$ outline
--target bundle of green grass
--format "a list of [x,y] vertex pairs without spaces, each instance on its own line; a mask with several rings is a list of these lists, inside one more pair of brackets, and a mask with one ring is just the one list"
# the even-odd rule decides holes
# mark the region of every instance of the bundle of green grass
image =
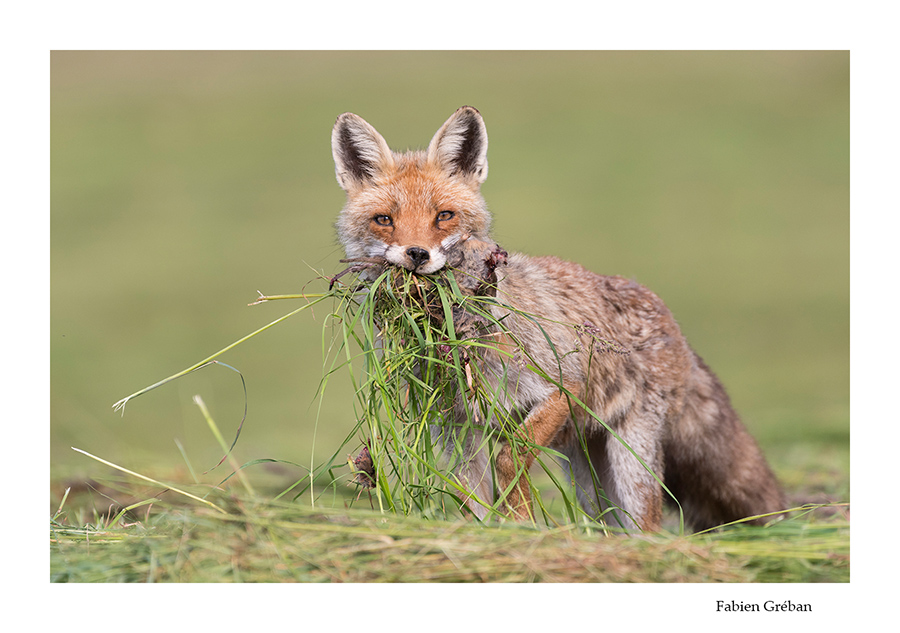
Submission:
[[[497,298],[497,285],[508,255],[496,244],[472,238],[461,240],[448,254],[448,265],[433,275],[417,275],[379,259],[349,261],[352,271],[361,273],[354,283],[343,285],[339,310],[346,344],[359,349],[362,362],[356,383],[359,449],[347,458],[352,472],[351,483],[368,492],[381,508],[438,518],[466,515],[465,502],[473,496],[454,473],[473,448],[493,453],[498,442],[514,441],[514,417],[500,405],[501,399],[480,370],[479,357],[490,351],[513,359],[516,349],[492,307],[502,307]],[[477,498],[497,516],[503,516],[502,497],[495,502]],[[474,440],[479,446],[466,448]]]

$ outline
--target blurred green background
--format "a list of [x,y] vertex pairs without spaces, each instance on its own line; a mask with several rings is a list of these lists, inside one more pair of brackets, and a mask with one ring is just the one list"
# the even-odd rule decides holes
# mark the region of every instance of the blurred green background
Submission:
[[[244,396],[238,375],[218,367],[205,369],[130,402],[123,417],[111,410],[115,401],[200,360],[299,305],[283,301],[247,308],[258,290],[272,294],[323,290],[315,271],[332,274],[341,268],[333,224],[344,198],[334,179],[329,136],[336,116],[350,110],[366,118],[398,149],[424,146],[447,117],[464,103],[479,108],[488,126],[490,175],[482,190],[495,217],[495,239],[509,250],[564,256],[598,272],[632,277],[663,296],[695,348],[723,379],[740,413],[790,487],[814,472],[847,481],[849,467],[849,53],[836,52],[54,52],[51,57],[51,480],[91,477],[107,469],[70,449],[72,445],[128,467],[170,471],[184,464],[176,438],[198,470],[211,467],[221,455],[191,397],[200,393],[229,439],[243,413]],[[221,359],[244,373],[250,410],[237,451],[239,461],[267,457],[307,464],[332,454],[354,423],[349,376],[333,376],[321,404],[315,395],[323,372],[322,340],[327,308],[303,313],[244,344]],[[816,465],[796,476],[791,469],[805,459]]]

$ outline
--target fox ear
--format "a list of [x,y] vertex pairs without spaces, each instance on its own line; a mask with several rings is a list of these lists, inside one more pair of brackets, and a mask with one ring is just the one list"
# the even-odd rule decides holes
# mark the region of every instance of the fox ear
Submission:
[[332,131],[332,147],[337,181],[345,191],[350,191],[373,179],[378,175],[393,167],[393,154],[384,139],[373,127],[360,117],[351,113],[346,113],[339,116]]
[[458,109],[441,127],[430,142],[427,152],[428,160],[436,163],[449,174],[459,174],[465,178],[473,177],[480,186],[485,180],[488,172],[487,153],[488,140],[485,124],[478,110],[468,105]]

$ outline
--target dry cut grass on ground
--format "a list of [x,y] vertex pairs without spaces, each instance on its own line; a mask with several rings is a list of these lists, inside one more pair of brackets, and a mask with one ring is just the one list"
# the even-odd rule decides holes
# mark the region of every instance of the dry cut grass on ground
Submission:
[[829,582],[849,582],[849,522],[838,512],[823,520],[799,515],[766,528],[732,528],[711,534],[679,536],[667,533],[630,538],[592,534],[575,526],[537,529],[511,523],[483,525],[466,521],[433,521],[357,509],[319,510],[291,503],[264,503],[233,497],[216,502],[229,510],[225,515],[207,507],[169,506],[135,509],[136,516],[124,515],[116,525],[70,523],[64,511],[51,521],[51,580],[55,582]]

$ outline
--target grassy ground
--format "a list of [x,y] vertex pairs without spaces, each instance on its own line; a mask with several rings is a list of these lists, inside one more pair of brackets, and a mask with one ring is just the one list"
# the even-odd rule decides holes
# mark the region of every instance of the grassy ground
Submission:
[[349,508],[315,509],[303,504],[264,502],[243,496],[214,495],[213,499],[227,514],[205,507],[171,505],[172,492],[157,496],[154,506],[141,506],[109,525],[109,516],[95,515],[90,522],[62,510],[51,523],[51,580],[55,582],[703,582],[849,582],[849,521],[842,506],[820,510],[817,520],[804,513],[766,528],[734,528],[706,535],[679,536],[669,533],[629,539],[591,534],[571,525],[553,529],[537,529],[515,524],[484,526],[464,521],[432,521]]
[[[107,468],[71,450],[72,445],[155,477],[181,469],[171,480],[216,485],[220,471],[204,474],[222,456],[192,398],[201,393],[226,436],[233,437],[246,401],[238,375],[212,366],[129,403],[124,419],[110,408],[119,398],[190,365],[290,310],[282,304],[245,307],[257,294],[322,290],[316,271],[333,275],[340,255],[331,228],[343,198],[333,176],[329,139],[334,118],[347,109],[363,115],[398,148],[423,145],[457,106],[471,103],[485,115],[490,139],[490,176],[483,190],[495,217],[495,238],[509,250],[562,255],[601,273],[628,275],[649,286],[667,301],[694,347],[716,371],[795,502],[849,501],[849,55],[842,53],[123,53],[61,52],[51,57],[51,513],[56,511],[64,488],[108,478]],[[257,489],[282,490],[339,449],[354,423],[350,382],[333,376],[319,399],[329,311],[316,309],[293,318],[222,357],[246,378],[248,415],[236,453],[238,460],[275,459],[246,471]],[[110,528],[124,552],[133,557],[150,543],[171,545],[183,536],[177,525],[192,525],[187,538],[239,539],[238,524],[184,508],[157,510],[139,526]],[[52,575],[62,580],[85,552],[95,507],[104,505],[96,495],[81,508],[72,496],[65,524],[86,533],[54,536]],[[305,496],[298,507],[256,510],[263,521],[324,522],[307,515]],[[130,571],[109,559],[114,579],[152,579],[148,566]],[[172,562],[158,566],[160,579],[189,578]],[[734,565],[740,579],[770,579],[753,572],[753,561]],[[818,579],[846,580],[846,568],[824,567]],[[652,540],[612,547],[665,547]],[[713,547],[703,539],[683,541],[693,547]],[[332,504],[341,511],[346,497],[337,495]]]

